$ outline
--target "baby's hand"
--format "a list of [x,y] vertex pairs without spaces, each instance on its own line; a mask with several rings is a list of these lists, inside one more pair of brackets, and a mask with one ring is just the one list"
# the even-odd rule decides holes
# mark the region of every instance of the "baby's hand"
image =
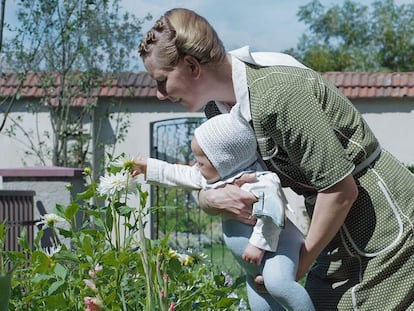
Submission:
[[147,161],[147,159],[145,159],[140,156],[137,156],[133,161],[133,169],[131,174],[133,178],[134,177],[139,176],[137,175],[142,174],[146,175]]
[[259,248],[249,243],[246,247],[242,255],[242,259],[249,263],[257,265],[260,265],[265,253],[265,250]]

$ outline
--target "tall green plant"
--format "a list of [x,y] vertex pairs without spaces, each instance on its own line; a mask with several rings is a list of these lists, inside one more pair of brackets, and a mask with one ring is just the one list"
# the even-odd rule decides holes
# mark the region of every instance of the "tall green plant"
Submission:
[[[42,228],[36,236],[34,246],[29,245],[24,235],[18,240],[23,252],[2,251],[1,256],[4,265],[13,265],[12,291],[10,306],[10,310],[86,310],[107,310],[143,310],[148,311],[169,310],[234,310],[239,300],[230,295],[241,282],[235,282],[233,286],[228,283],[225,274],[206,260],[202,253],[180,253],[167,247],[168,236],[160,240],[150,240],[144,234],[149,212],[146,208],[147,194],[130,176],[131,161],[116,157],[112,159],[99,183],[92,182],[92,172],[86,168],[84,172],[89,185],[85,192],[78,194],[77,199],[66,206],[56,205],[56,213],[45,215],[41,222]],[[44,228],[52,229],[55,243],[52,248],[43,249],[40,243]],[[78,224],[79,218],[79,212],[84,216],[82,222]],[[96,205],[92,202],[103,202]]]

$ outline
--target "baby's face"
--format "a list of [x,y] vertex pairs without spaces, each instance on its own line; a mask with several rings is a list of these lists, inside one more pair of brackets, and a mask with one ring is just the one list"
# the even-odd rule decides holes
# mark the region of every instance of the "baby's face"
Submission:
[[193,137],[191,144],[191,148],[195,156],[196,162],[196,164],[198,167],[202,176],[206,179],[208,183],[212,183],[216,182],[221,179],[217,171],[200,147],[195,137]]

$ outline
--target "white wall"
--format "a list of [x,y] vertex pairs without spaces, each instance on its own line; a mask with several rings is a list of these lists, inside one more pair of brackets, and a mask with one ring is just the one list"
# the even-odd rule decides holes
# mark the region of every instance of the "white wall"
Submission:
[[[40,161],[33,157],[28,156],[24,153],[30,150],[30,142],[23,134],[22,130],[26,131],[33,140],[32,142],[35,146],[39,145],[39,138],[44,139],[44,132],[47,131],[51,132],[50,118],[48,112],[44,107],[40,107],[38,115],[28,114],[25,103],[20,102],[16,102],[13,107],[13,109],[9,114],[4,128],[0,134],[0,168],[10,168],[21,167],[25,163],[29,166],[40,165]],[[12,127],[15,127],[14,133],[19,134],[14,139],[7,136],[6,131]],[[0,112],[0,122],[3,122],[4,114]],[[19,129],[13,121],[14,120],[20,125],[22,129]],[[48,161],[47,165],[50,165],[51,161]],[[20,117],[22,121],[18,121]]]
[[403,98],[396,101],[392,101],[388,99],[362,100],[353,100],[354,105],[362,114],[364,118],[375,134],[383,148],[388,150],[398,159],[406,165],[414,165],[414,99]]
[[[352,100],[376,135],[383,147],[392,153],[405,164],[414,164],[414,140],[412,136],[414,132],[414,99],[377,99],[373,100]],[[149,156],[150,152],[150,123],[167,119],[190,117],[203,117],[202,113],[190,113],[178,104],[152,99],[136,99],[121,102],[122,111],[129,111],[131,125],[124,141],[116,144],[114,155],[124,152],[131,157],[138,155]],[[7,137],[4,131],[0,133],[0,168],[14,168],[24,166],[32,166],[39,165],[39,161],[34,157],[29,157],[24,152],[29,150],[27,143],[27,139],[23,136],[12,138]],[[45,109],[36,116],[25,112],[23,103],[16,103],[15,108],[9,115],[15,119],[19,116],[23,117],[22,125],[26,131],[42,134],[44,130],[51,132],[49,114]],[[104,122],[100,131],[103,137],[110,137],[113,133],[116,126],[114,121]],[[107,102],[99,103],[101,112],[106,108]],[[6,124],[6,129],[12,124],[9,119]],[[0,113],[0,122],[4,114]],[[100,140],[106,140],[101,136]]]

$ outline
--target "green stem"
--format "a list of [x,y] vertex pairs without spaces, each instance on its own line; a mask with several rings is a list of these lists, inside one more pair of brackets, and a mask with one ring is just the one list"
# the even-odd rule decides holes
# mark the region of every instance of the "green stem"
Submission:
[[118,224],[117,214],[115,209],[116,208],[112,207],[113,217],[113,224],[115,232],[115,236],[116,250],[119,250],[120,240]]
[[[152,306],[153,302],[152,294],[152,286],[153,282],[152,277],[153,279],[148,253],[148,249],[146,239],[144,232],[143,214],[142,210],[146,206],[140,206],[143,208],[139,210],[138,216],[138,220],[139,236],[140,237],[139,244],[141,248],[140,254],[146,279],[146,290],[147,294],[146,299],[147,301],[146,308],[148,311],[152,311],[154,310]],[[141,192],[138,193],[141,195]]]

